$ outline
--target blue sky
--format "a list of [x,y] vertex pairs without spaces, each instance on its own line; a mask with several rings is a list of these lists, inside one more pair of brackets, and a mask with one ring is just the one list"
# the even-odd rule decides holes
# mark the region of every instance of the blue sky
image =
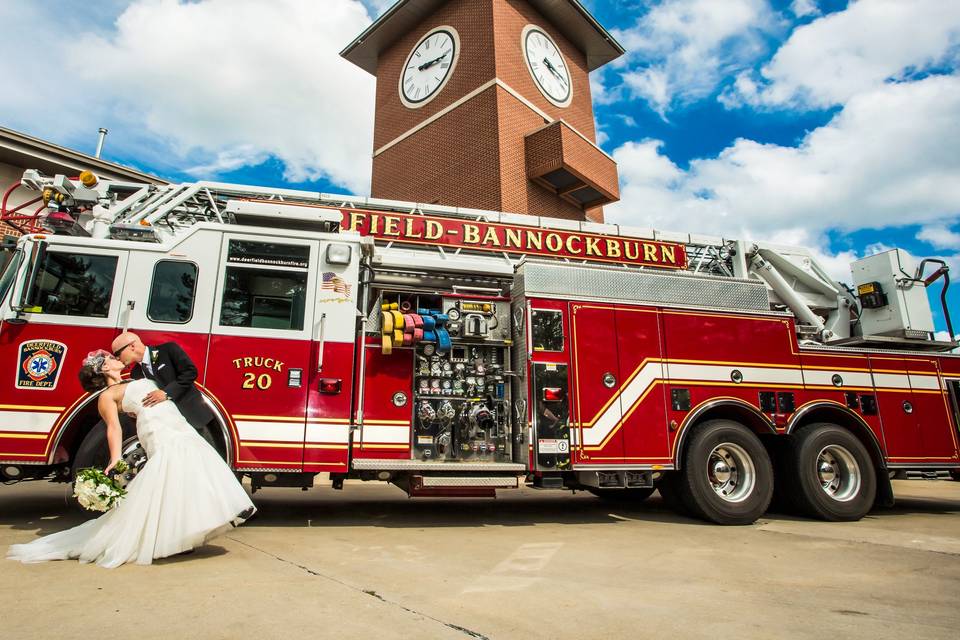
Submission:
[[[627,48],[627,55],[591,75],[600,145],[619,162],[622,201],[606,209],[609,222],[797,244],[809,247],[835,277],[849,282],[847,263],[860,256],[897,245],[918,256],[945,258],[960,278],[960,1],[926,0],[582,0],[589,10]],[[99,0],[80,13],[69,0],[9,0],[0,5],[0,23],[7,25],[0,52],[19,63],[6,70],[6,98],[0,105],[0,124],[91,153],[99,126],[110,128],[104,157],[176,180],[210,179],[357,193],[369,189],[373,78],[339,58],[338,52],[391,2],[387,0]],[[955,324],[960,326],[960,283],[950,297]]]

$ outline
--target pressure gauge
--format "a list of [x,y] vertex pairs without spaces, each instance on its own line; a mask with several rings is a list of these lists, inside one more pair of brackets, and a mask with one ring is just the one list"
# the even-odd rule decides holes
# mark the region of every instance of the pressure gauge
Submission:
[[460,319],[461,315],[460,310],[456,308],[452,308],[447,311],[447,315],[451,321],[455,321]]
[[452,370],[452,364],[449,362],[444,362],[443,365],[443,370],[445,374],[449,374]]
[[428,356],[433,356],[436,351],[436,345],[432,343],[426,343],[423,347],[423,353]]
[[476,378],[473,376],[467,376],[466,379],[466,383],[469,385],[475,385],[476,383]]
[[451,389],[452,387],[452,381],[450,380],[443,380],[442,385],[443,389]]
[[432,390],[437,390],[441,388],[441,380],[437,379],[432,379],[430,382],[430,386]]
[[421,379],[419,383],[419,386],[422,392],[426,392],[429,388],[430,383],[428,379]]

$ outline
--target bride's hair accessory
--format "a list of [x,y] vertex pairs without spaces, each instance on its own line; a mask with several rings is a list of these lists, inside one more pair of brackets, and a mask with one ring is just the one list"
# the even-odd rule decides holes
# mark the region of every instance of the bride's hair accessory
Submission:
[[107,357],[111,355],[108,351],[102,349],[98,349],[88,353],[87,357],[82,361],[82,366],[88,366],[93,368],[94,370],[99,371],[103,366]]
[[89,353],[83,361],[79,374],[80,384],[85,391],[92,393],[107,386],[107,381],[102,372],[102,370],[107,358],[111,356],[110,352],[100,349]]

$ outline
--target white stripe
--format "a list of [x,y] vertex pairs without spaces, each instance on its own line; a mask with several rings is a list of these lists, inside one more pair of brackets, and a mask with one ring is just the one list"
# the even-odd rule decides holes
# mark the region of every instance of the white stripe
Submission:
[[803,375],[799,369],[719,365],[683,364],[667,363],[668,377],[672,380],[716,381],[731,382],[731,375],[734,370],[738,370],[743,376],[743,382],[754,384],[760,383],[771,384],[803,384]]
[[365,443],[395,443],[406,444],[410,442],[410,429],[409,425],[373,425],[365,424],[362,428],[362,441]]
[[320,443],[327,444],[331,443],[340,444],[347,444],[350,428],[350,424],[326,424],[308,423],[306,433],[306,440],[310,443]]
[[840,375],[843,382],[842,386],[863,387],[872,387],[871,373],[865,372],[835,371],[823,370],[803,369],[803,375],[805,384],[819,386],[834,386],[832,380],[833,375]]
[[49,433],[57,419],[59,414],[53,413],[27,412],[17,411],[0,411],[0,431],[39,433]]
[[901,389],[906,390],[910,388],[909,381],[909,377],[905,374],[873,373],[874,385],[876,388],[889,389]]
[[304,442],[304,423],[279,422],[243,421],[236,421],[237,428],[240,440],[259,440],[289,442]]
[[926,390],[941,390],[940,382],[937,376],[933,375],[921,375],[909,374],[908,376],[911,388],[913,389]]

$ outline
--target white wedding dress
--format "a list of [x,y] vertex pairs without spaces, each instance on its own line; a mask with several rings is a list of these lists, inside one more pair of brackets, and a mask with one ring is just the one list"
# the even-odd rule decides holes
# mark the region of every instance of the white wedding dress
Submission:
[[149,460],[127,486],[127,495],[115,508],[96,519],[67,530],[43,537],[26,544],[11,545],[7,558],[28,563],[77,558],[83,563],[93,562],[111,569],[125,563],[149,564],[154,560],[193,549],[241,522],[239,514],[252,509],[253,505],[246,492],[220,456],[186,420],[171,400],[149,407],[142,407],[142,399],[157,387],[151,379],[140,379],[128,383],[122,402],[123,411],[137,415],[137,433]]

